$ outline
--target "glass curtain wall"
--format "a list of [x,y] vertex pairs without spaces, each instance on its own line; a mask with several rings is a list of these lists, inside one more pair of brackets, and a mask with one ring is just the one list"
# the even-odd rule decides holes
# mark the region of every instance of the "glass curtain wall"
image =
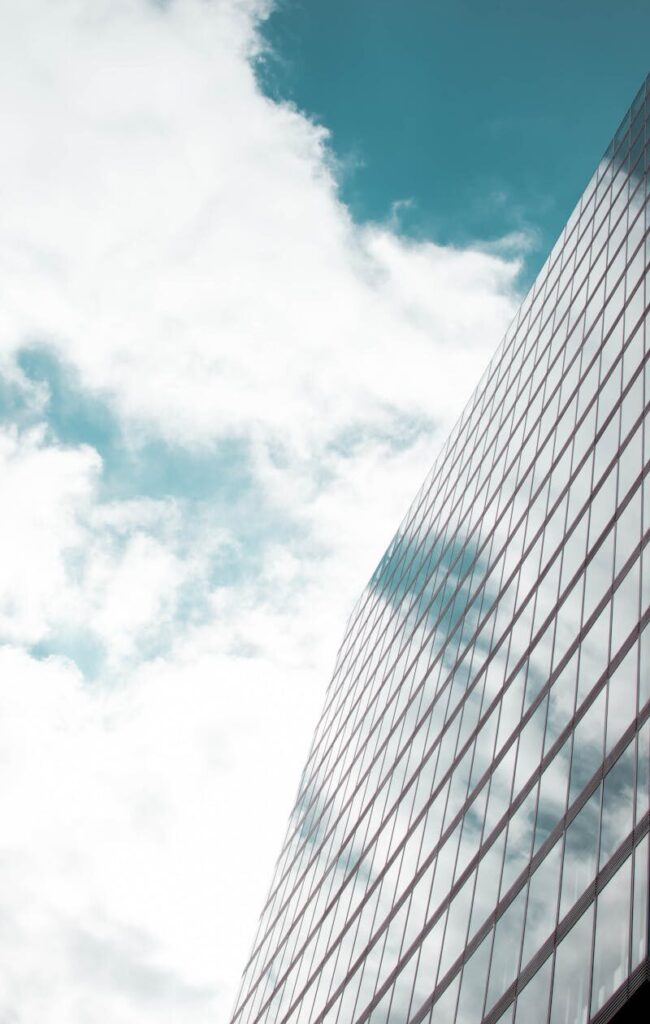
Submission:
[[608,1020],[647,975],[650,709],[650,214],[650,78],[644,83],[500,347],[350,618],[232,1020],[233,1024],[576,1024]]

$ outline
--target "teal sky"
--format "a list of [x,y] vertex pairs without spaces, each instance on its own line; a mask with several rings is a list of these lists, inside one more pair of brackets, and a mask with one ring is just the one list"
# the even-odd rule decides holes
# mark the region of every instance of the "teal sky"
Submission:
[[535,246],[526,259],[528,276],[539,268],[649,67],[650,7],[646,0],[550,0],[536,4],[509,0],[281,0],[264,29],[273,53],[260,69],[260,78],[269,95],[289,99],[329,129],[334,153],[344,166],[341,195],[359,221],[387,218],[395,201],[409,199],[413,205],[399,210],[403,231],[445,243],[463,244],[475,239],[490,241],[523,228],[534,233]]

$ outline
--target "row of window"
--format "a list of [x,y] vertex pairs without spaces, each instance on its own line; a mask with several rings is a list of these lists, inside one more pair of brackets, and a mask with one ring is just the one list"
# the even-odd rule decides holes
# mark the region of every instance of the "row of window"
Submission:
[[[542,289],[536,286],[531,293],[533,297],[533,309],[531,313],[534,323],[535,317],[535,302],[539,301],[539,297],[544,290],[547,307],[551,312],[548,318],[544,317],[547,321],[547,326],[550,321],[550,315],[555,314],[557,303],[557,296],[553,290],[555,283],[554,272],[559,274],[560,257],[563,257],[562,262],[565,277],[570,272],[572,278],[576,281],[580,279],[580,266],[582,262],[583,272],[581,273],[586,274],[586,270],[588,266],[588,261],[583,260],[585,249],[589,244],[596,252],[600,248],[597,238],[595,244],[590,237],[591,219],[596,195],[592,194],[590,199],[586,204],[583,199],[582,210],[582,215],[580,223],[581,230],[576,233],[581,236],[579,244],[581,251],[575,250],[578,265],[575,271],[573,268],[573,261],[574,251],[565,245],[562,249],[555,263],[555,270],[549,270],[548,274],[543,268],[538,281],[543,281],[545,287]],[[601,211],[601,215],[597,230],[599,233],[606,232],[608,217],[610,215],[611,197],[608,197],[603,193],[599,198],[598,206]],[[617,220],[621,204],[624,204],[627,199],[628,192],[621,186],[620,191],[613,204],[614,208],[611,212],[610,222],[613,223]],[[450,467],[446,465],[443,458],[443,465],[437,466],[437,473],[435,466],[431,476],[434,483],[438,482],[435,478],[444,472],[448,479],[450,475]],[[496,373],[500,364],[503,368],[504,360],[501,358],[502,354],[498,353],[485,376],[487,378],[491,377],[491,372]],[[461,431],[467,427],[466,419],[478,408],[476,401],[472,407],[471,403],[468,408],[469,412],[462,418],[457,431]],[[561,289],[564,293],[562,301],[568,301],[571,281],[563,280]],[[528,342],[537,335],[535,329],[527,321],[524,333],[528,336]],[[611,174],[608,176],[601,177],[601,182],[615,176]],[[480,385],[477,394],[477,398],[481,397],[482,389]],[[464,447],[466,453],[467,447],[466,442],[468,437],[464,438]],[[639,142],[643,137],[642,130],[639,134]],[[521,328],[522,318],[520,317],[519,329],[521,333]],[[511,381],[516,374],[510,373],[510,379]],[[551,258],[546,265],[549,266],[553,262]],[[640,120],[635,120],[635,124],[640,125]],[[555,319],[556,325],[559,319],[556,314]],[[512,354],[510,354],[509,362],[512,363]],[[628,191],[630,190],[630,183],[627,181]],[[513,368],[516,372],[519,368],[515,365]],[[636,174],[635,180],[642,175]],[[542,317],[541,311],[538,311],[541,319]],[[537,325],[537,333],[539,333],[539,325]],[[575,287],[572,295],[576,294]],[[607,198],[610,198],[610,202],[606,202]],[[508,368],[508,361],[504,362]],[[501,396],[496,395],[500,401]],[[617,205],[620,207],[617,213]],[[355,646],[357,646],[356,641],[355,637]],[[500,380],[498,384],[503,383]],[[622,224],[619,228],[621,231]],[[514,336],[512,340],[514,343]],[[488,386],[490,382],[488,379]]]
[[[624,407],[626,411],[628,411],[632,408],[634,403],[630,400],[627,400]],[[642,389],[640,386],[637,390],[637,396],[641,395],[642,391]],[[362,721],[360,722],[366,721],[366,716],[362,716],[360,720]],[[514,545],[511,545],[511,551],[513,546]],[[466,597],[465,600],[467,600]],[[605,446],[604,444],[603,447]],[[569,460],[564,460],[567,461]]]
[[[412,508],[407,526],[363,600],[344,645],[305,776],[300,799],[240,995],[237,1020],[314,1020],[341,983],[341,997],[355,986],[342,982],[356,956],[367,982],[357,987],[353,1020],[375,999],[395,999],[395,983],[382,992],[408,946],[437,914],[431,933],[441,925],[439,980],[454,961],[454,914],[467,911],[472,928],[483,927],[467,897],[489,855],[501,857],[502,886],[484,906],[489,916],[513,871],[522,871],[557,828],[548,809],[548,755],[561,674],[549,692],[546,680],[590,614],[597,653],[583,640],[573,664],[594,685],[610,654],[627,642],[624,675],[631,677],[629,658],[641,658],[643,644],[629,642],[639,614],[642,501],[638,469],[650,448],[639,423],[649,389],[636,368],[643,355],[643,332],[631,343],[629,323],[644,313],[643,283],[633,303],[630,292],[646,269],[644,168],[645,110],[637,104],[611,169],[596,178],[558,252],[554,252],[487,378]],[[639,704],[609,699],[616,671],[611,672],[577,726],[579,736],[601,714],[607,753],[617,729],[637,713]],[[571,749],[584,751],[569,768],[569,805],[598,767],[582,738]],[[515,830],[526,816],[533,822],[528,853],[512,856]],[[558,593],[578,611],[556,623]],[[524,786],[530,790],[507,824],[508,806]],[[621,572],[621,588],[602,603],[615,571]],[[496,797],[508,771],[514,774],[514,790]],[[527,659],[529,673],[509,674],[518,657]],[[393,1019],[377,1008],[367,1011],[367,1020]],[[516,734],[517,704],[528,716]],[[606,466],[587,506],[583,499]],[[485,423],[490,404],[501,413]],[[588,549],[593,553],[584,574],[581,567]],[[627,440],[624,456],[618,458],[621,435]],[[590,316],[592,331],[580,350]],[[453,463],[444,487],[436,486]],[[627,352],[615,362],[625,337]],[[610,521],[618,502],[619,523]],[[427,970],[428,998],[434,985]]]
[[[623,531],[626,537],[634,536],[630,530],[627,528]],[[637,454],[635,450],[634,456],[631,461],[634,466],[638,464],[636,457]],[[614,481],[614,489],[615,487],[615,474],[610,474],[610,475]],[[593,516],[593,524],[596,520]]]
[[[555,369],[558,376],[562,368],[562,364],[556,360]],[[483,458],[481,463],[485,466],[490,466],[489,460]],[[523,397],[525,400],[523,404],[524,408],[528,403],[528,398],[527,394],[524,394]],[[640,300],[641,308],[643,301],[640,291],[637,298]],[[623,295],[622,294],[622,288],[618,297],[622,300]],[[637,224],[642,224],[642,219],[637,220]],[[643,255],[641,252],[641,257],[640,262],[642,266],[643,261],[642,257]],[[463,493],[468,489],[463,488]],[[477,507],[481,507],[479,502]],[[612,339],[613,342],[618,339]],[[629,311],[631,316],[632,310]],[[498,479],[498,473],[496,477]],[[474,497],[471,494],[470,497]],[[548,387],[547,390],[548,393]]]
[[[467,912],[476,879],[476,900],[470,930],[470,939],[499,900],[505,897],[532,855],[540,855],[557,834],[568,798],[567,820],[579,810],[595,780],[603,757],[603,738],[608,756],[617,756],[634,720],[634,708],[630,722],[618,712],[619,690],[636,689],[633,678],[629,679],[630,665],[636,663],[638,647],[631,652],[611,678],[608,690],[601,690],[576,729],[572,760],[572,730],[560,738],[560,748],[556,754],[552,746],[544,774],[514,802],[514,812],[508,821],[514,760],[504,763],[505,771],[495,774],[473,800],[473,808],[455,825],[438,853],[415,874],[416,888],[409,885],[414,866],[407,856],[396,862],[397,871],[405,868],[402,883],[395,884],[395,872],[384,877],[381,889],[375,888],[376,901],[366,901],[366,922],[376,921],[378,908],[391,917],[389,931],[384,927],[374,936],[373,944],[384,935],[384,947],[402,934],[405,910],[409,912],[402,946],[408,945],[427,915],[439,920],[438,929],[430,941],[439,944],[445,920],[440,918],[450,903],[446,896],[451,889],[450,917]],[[637,769],[634,742],[606,777],[602,811],[601,864],[617,839],[631,827],[635,798],[634,778],[636,773],[638,793],[636,797],[637,816],[647,813],[648,726],[641,733]],[[579,890],[579,873],[588,862],[573,837],[584,835],[585,811],[567,831],[566,867],[561,909],[562,915]],[[429,840],[439,832],[447,789],[440,804],[433,806],[421,835]],[[369,930],[362,925],[356,929],[356,942],[348,950],[367,959],[369,951],[358,938]],[[447,963],[451,962],[462,948],[463,928],[453,927],[460,947],[448,944]],[[598,837],[598,822],[592,822],[594,796],[589,806],[591,835]],[[471,858],[482,831],[487,838],[478,857]],[[409,906],[398,897],[405,879]],[[372,975],[373,984],[381,981],[381,975]],[[577,789],[586,778],[587,791]],[[348,909],[346,924],[355,916]],[[491,829],[495,818],[499,819],[496,829]],[[386,970],[393,965],[385,959]],[[303,955],[302,964],[311,960]]]

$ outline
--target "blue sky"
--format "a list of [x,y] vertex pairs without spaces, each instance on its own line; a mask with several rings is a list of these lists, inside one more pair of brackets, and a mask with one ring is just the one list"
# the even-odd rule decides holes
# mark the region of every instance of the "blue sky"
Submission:
[[514,0],[406,0],[281,0],[267,22],[263,33],[273,51],[261,66],[260,79],[270,96],[290,99],[329,129],[334,152],[344,166],[340,192],[358,220],[386,218],[396,200],[412,200],[400,213],[402,228],[415,237],[429,237],[452,244],[494,240],[523,229],[534,234],[535,249],[526,258],[527,275],[536,272],[566,220],[609,137],[647,73],[650,6],[642,0],[623,0],[614,6],[607,0],[551,0],[541,5]]
[[0,728],[2,839],[0,962],[0,1018],[28,1024],[213,1024],[228,1017],[347,617],[514,313],[530,275],[571,208],[641,79],[649,12],[640,3],[608,26],[605,4],[547,5],[523,17],[517,4],[441,4],[241,0],[0,0],[0,552]]

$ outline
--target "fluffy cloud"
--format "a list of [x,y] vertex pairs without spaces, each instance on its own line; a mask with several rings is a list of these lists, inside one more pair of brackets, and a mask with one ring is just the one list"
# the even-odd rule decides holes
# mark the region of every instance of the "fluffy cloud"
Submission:
[[246,57],[254,53],[253,14],[258,5],[178,0],[162,7],[140,0],[87,4],[28,1],[6,17],[20,44],[5,29],[3,137],[0,264],[4,269],[2,343],[8,349],[35,339],[47,342],[77,366],[85,385],[109,394],[123,415],[167,436],[195,442],[253,429],[295,439],[330,437],[343,427],[394,414],[433,419],[453,413],[452,387],[499,334],[511,310],[508,293],[514,266],[484,253],[451,252],[431,244],[409,244],[385,228],[356,228],[338,199],[327,156],[325,132],[290,107],[273,103],[261,95]]
[[[23,1024],[118,1024],[226,1020],[347,613],[391,534],[451,420],[512,315],[516,264],[494,253],[453,250],[403,239],[392,225],[356,225],[340,201],[326,133],[297,110],[264,97],[253,74],[265,4],[246,0],[25,0],[19,5],[0,0],[0,176],[0,356],[5,373],[0,451],[0,756],[3,772],[0,901],[0,1017]],[[48,371],[37,375],[25,354],[46,351]]]
[[84,528],[79,516],[91,501],[99,460],[96,452],[88,448],[73,450],[43,445],[43,430],[32,430],[22,434],[10,428],[0,432],[0,557],[3,567],[0,589],[0,628],[4,637],[15,642],[33,643],[42,639],[49,630],[50,618],[66,578],[64,551],[84,545]]

